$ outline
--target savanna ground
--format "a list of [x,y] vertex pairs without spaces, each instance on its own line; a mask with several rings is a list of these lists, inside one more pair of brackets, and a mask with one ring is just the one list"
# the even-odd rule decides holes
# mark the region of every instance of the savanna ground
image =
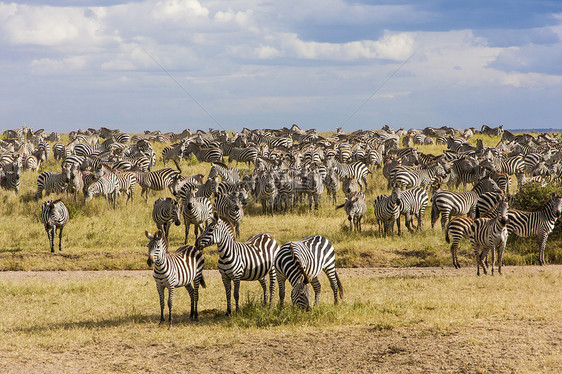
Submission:
[[[244,282],[241,289],[242,311],[231,318],[225,316],[224,288],[216,270],[206,271],[209,288],[201,290],[200,322],[188,322],[188,298],[186,290],[178,290],[174,299],[175,325],[170,329],[158,327],[159,309],[155,285],[147,268],[144,230],[155,231],[151,216],[153,200],[170,194],[166,191],[151,194],[147,205],[138,192],[134,202],[126,205],[123,199],[115,212],[101,198],[87,203],[62,195],[72,217],[63,235],[63,251],[51,254],[38,214],[43,200],[33,201],[38,173],[24,172],[19,196],[0,189],[0,307],[4,312],[0,322],[0,372],[157,372],[163,368],[185,372],[373,372],[546,373],[557,372],[562,365],[562,266],[536,267],[537,245],[534,240],[510,239],[504,258],[504,276],[476,277],[471,245],[463,240],[459,253],[462,270],[452,269],[449,250],[439,224],[430,229],[428,205],[422,232],[410,233],[403,228],[403,235],[381,238],[376,230],[371,204],[376,195],[388,192],[380,170],[374,170],[366,192],[368,207],[362,233],[350,233],[345,215],[324,197],[319,210],[310,212],[303,204],[293,212],[265,218],[257,202],[250,202],[241,226],[241,239],[263,231],[271,234],[281,243],[313,234],[325,235],[335,245],[337,264],[346,291],[344,301],[335,307],[328,284],[323,282],[322,302],[309,314],[288,307],[281,311],[261,306],[258,285]],[[562,263],[561,240],[554,235],[548,241],[546,255],[551,264]],[[210,166],[191,160],[182,161],[183,174],[207,174]],[[176,248],[183,244],[183,227],[171,227],[170,246]],[[217,252],[212,248],[205,251],[206,269],[216,269]],[[441,153],[443,146],[420,146],[422,152]],[[60,171],[60,166],[51,158],[43,170]],[[485,145],[497,145],[498,138],[483,137]],[[155,144],[155,151],[159,156],[164,144]],[[247,166],[238,165],[242,173],[251,172]],[[193,230],[187,242],[194,243]],[[344,202],[340,191],[337,202]],[[164,167],[159,159],[156,169]]]

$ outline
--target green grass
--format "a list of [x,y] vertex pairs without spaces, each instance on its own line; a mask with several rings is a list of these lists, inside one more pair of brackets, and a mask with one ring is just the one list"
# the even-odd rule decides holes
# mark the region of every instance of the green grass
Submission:
[[[147,205],[140,195],[140,187],[136,191],[135,201],[126,205],[123,198],[118,202],[118,210],[110,209],[102,197],[85,204],[81,195],[76,203],[68,196],[60,196],[69,208],[71,219],[63,234],[63,252],[50,254],[47,237],[39,218],[40,206],[46,197],[39,201],[33,201],[38,173],[27,171],[22,174],[20,195],[16,196],[12,191],[0,191],[0,270],[93,270],[116,269],[146,269],[146,245],[145,230],[154,231],[155,227],[151,217],[152,205],[156,197],[169,196],[167,191],[152,193]],[[350,233],[348,222],[342,209],[337,210],[324,194],[319,211],[309,212],[307,204],[300,205],[292,214],[276,213],[274,217],[262,216],[260,204],[253,202],[245,209],[245,217],[241,225],[241,240],[257,233],[270,233],[280,244],[314,234],[323,235],[333,242],[336,249],[336,259],[338,267],[354,267],[449,266],[451,262],[449,250],[439,224],[433,229],[429,228],[430,205],[426,211],[423,232],[410,234],[402,224],[403,236],[379,238],[372,211],[372,202],[377,194],[388,193],[385,180],[380,169],[375,169],[369,179],[369,185],[366,191],[368,207],[367,215],[363,219],[363,233]],[[506,264],[531,264],[537,261],[537,245],[535,241],[517,239],[509,243],[504,258]],[[559,238],[551,238],[547,244],[546,256],[550,263],[562,263],[562,246]],[[200,164],[192,159],[182,161],[181,165],[185,176],[200,173],[207,175],[210,168],[210,164]],[[173,250],[183,244],[184,225],[171,227],[170,245]],[[464,266],[473,264],[472,253],[469,242],[463,241],[459,251],[459,262]],[[205,250],[207,268],[215,268],[217,261],[216,246]],[[419,146],[422,152],[438,154],[442,152],[443,146]],[[44,170],[59,171],[60,167],[51,156]],[[484,145],[495,145],[499,139],[483,136]],[[155,150],[159,157],[165,144],[155,143]],[[252,172],[245,164],[237,165],[243,174]],[[189,244],[194,242],[193,226],[189,238]],[[155,169],[164,167],[159,158]],[[343,202],[343,194],[339,191],[338,202]],[[470,140],[475,143],[479,135]],[[58,198],[52,194],[49,198]]]

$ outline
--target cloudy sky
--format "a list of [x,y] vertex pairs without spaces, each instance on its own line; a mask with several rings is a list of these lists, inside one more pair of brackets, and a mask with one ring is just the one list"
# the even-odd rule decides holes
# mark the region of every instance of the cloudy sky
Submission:
[[398,128],[450,125],[460,127],[503,124],[505,128],[562,128],[562,2],[558,0],[439,1],[399,0],[363,1],[325,0],[321,1],[193,0],[127,1],[52,0],[48,1],[0,2],[0,129],[28,126],[66,132],[78,128],[107,126],[125,131],[203,129],[278,128],[296,123],[304,127],[330,131],[341,126],[345,130],[379,128],[385,124]]

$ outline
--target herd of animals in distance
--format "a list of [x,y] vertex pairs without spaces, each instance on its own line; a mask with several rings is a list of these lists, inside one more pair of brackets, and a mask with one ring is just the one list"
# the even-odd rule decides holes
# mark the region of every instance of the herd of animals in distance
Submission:
[[[169,191],[170,196],[154,200],[152,216],[158,230],[153,234],[145,232],[148,241],[148,265],[153,266],[161,307],[161,324],[164,320],[164,288],[169,290],[169,325],[174,288],[186,286],[191,298],[191,319],[197,319],[198,288],[205,287],[203,248],[216,244],[219,256],[218,266],[227,295],[227,313],[231,314],[231,289],[234,284],[235,309],[239,308],[239,281],[258,281],[263,289],[264,302],[271,303],[277,282],[282,307],[284,301],[286,280],[292,285],[291,302],[304,309],[311,309],[311,286],[315,293],[314,303],[318,303],[320,291],[319,274],[323,271],[328,277],[336,304],[343,295],[343,287],[336,272],[334,247],[326,237],[314,235],[279,245],[272,236],[260,232],[244,242],[238,241],[246,207],[250,200],[261,204],[263,215],[292,211],[297,204],[308,204],[309,209],[317,209],[322,195],[336,205],[336,192],[343,191],[346,202],[337,206],[348,219],[350,232],[362,232],[361,222],[371,203],[380,236],[394,235],[394,225],[400,236],[402,215],[406,229],[412,232],[421,230],[424,213],[430,201],[431,227],[439,220],[450,247],[453,265],[458,268],[457,250],[461,238],[470,239],[478,274],[488,272],[488,254],[492,254],[491,271],[501,273],[503,252],[509,235],[538,238],[538,262],[543,266],[546,241],[562,211],[562,196],[554,195],[540,210],[529,212],[509,208],[509,198],[512,193],[512,177],[519,187],[527,183],[560,184],[562,173],[562,138],[551,134],[514,134],[500,126],[462,129],[448,127],[402,130],[396,131],[386,126],[379,130],[337,131],[327,136],[294,125],[289,128],[245,130],[238,132],[216,130],[174,133],[150,132],[131,134],[105,128],[74,131],[68,134],[69,142],[62,143],[60,134],[25,128],[4,131],[0,145],[0,188],[19,194],[21,173],[30,170],[41,171],[36,181],[35,200],[47,199],[50,193],[75,198],[82,195],[86,203],[96,196],[103,197],[114,210],[118,196],[132,200],[138,185],[142,196],[148,203],[150,191]],[[48,235],[51,252],[55,251],[57,229],[61,251],[63,230],[70,218],[64,200],[44,200],[39,213]],[[365,193],[369,174],[380,173],[387,179],[388,192],[366,202]],[[169,251],[167,238],[171,224],[180,225],[183,217],[185,228],[185,245],[173,252]],[[182,159],[193,158],[210,166],[208,175],[184,175],[180,166]],[[474,144],[469,140],[478,133],[500,138],[495,147],[484,146],[480,138]],[[422,153],[416,146],[437,144],[447,147],[440,155]],[[59,170],[43,170],[42,165],[52,156],[61,166]],[[195,245],[187,245],[189,228],[194,225]],[[246,163],[251,172],[243,174],[232,163]],[[153,143],[167,143],[160,155],[154,152]],[[163,160],[164,168],[154,169],[157,159]]]

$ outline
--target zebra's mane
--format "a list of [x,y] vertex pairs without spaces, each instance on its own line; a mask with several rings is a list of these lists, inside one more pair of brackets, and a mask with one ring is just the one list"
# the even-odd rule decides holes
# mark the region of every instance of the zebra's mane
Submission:
[[217,165],[224,168],[228,170],[229,169],[228,166],[221,162],[215,162],[212,164]]
[[295,253],[292,241],[290,244],[289,242],[289,246],[292,256],[296,263],[304,278],[304,284],[306,284],[310,283],[310,280],[307,274],[306,273],[304,268],[298,257]]

